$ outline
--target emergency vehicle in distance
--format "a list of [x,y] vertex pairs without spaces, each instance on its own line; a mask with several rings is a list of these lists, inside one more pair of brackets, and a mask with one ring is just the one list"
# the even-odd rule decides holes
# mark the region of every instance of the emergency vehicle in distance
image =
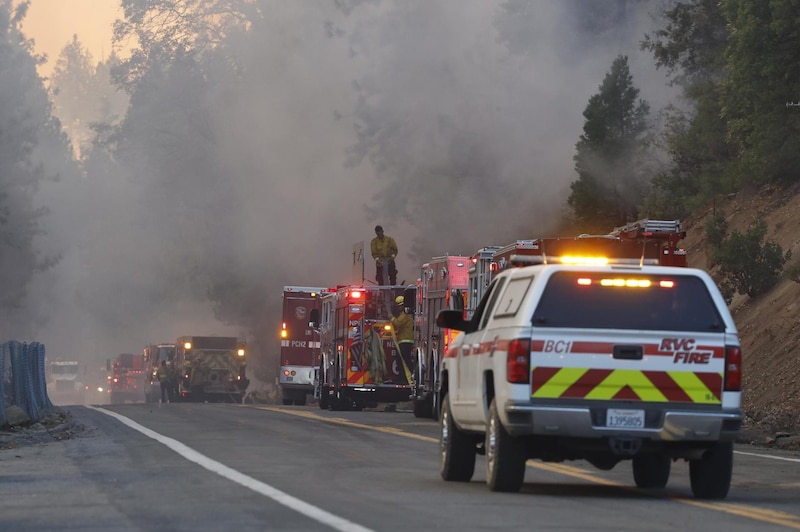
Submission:
[[424,417],[438,419],[439,407],[436,389],[439,382],[440,356],[444,354],[450,342],[457,332],[439,327],[436,323],[436,318],[440,310],[451,309],[465,311],[469,286],[469,274],[472,261],[470,257],[462,256],[442,256],[433,258],[422,266],[418,283],[416,317],[416,355],[412,397],[414,417]]
[[414,286],[349,286],[339,287],[323,295],[319,327],[321,346],[321,359],[314,393],[321,409],[344,410],[359,410],[380,403],[395,403],[411,400],[413,361],[403,361],[391,323],[393,305],[397,297],[402,296],[409,303],[416,299]]
[[161,398],[161,385],[158,379],[158,369],[163,361],[174,368],[176,363],[176,347],[174,343],[162,343],[160,344],[150,344],[143,349],[143,353],[145,378],[143,390],[146,403],[158,403]]
[[235,337],[199,336],[181,336],[175,342],[176,351],[175,358],[176,367],[179,371],[177,401],[208,401],[241,403],[250,380],[246,377],[247,354],[245,341]]
[[84,399],[83,367],[78,361],[72,360],[57,360],[50,362],[47,366],[47,373],[46,377],[48,397],[56,405],[82,403]]
[[117,355],[114,359],[107,359],[107,368],[110,373],[110,377],[107,390],[109,394],[110,402],[112,404],[122,403],[126,401],[139,401],[143,399],[144,381],[145,377],[144,372],[143,354],[122,353]]
[[282,309],[282,323],[280,333],[281,344],[280,353],[279,384],[283,405],[305,405],[309,394],[314,394],[314,384],[320,361],[320,345],[319,330],[309,324],[314,316],[318,322],[321,309],[321,296],[329,292],[328,288],[321,288],[297,286],[285,286],[283,290]]
[[518,491],[524,482],[527,460],[532,458],[550,462],[583,459],[600,469],[609,470],[622,460],[631,460],[635,485],[641,488],[662,488],[667,484],[673,460],[688,460],[691,490],[697,498],[722,499],[729,492],[733,463],[733,442],[743,422],[741,406],[742,358],[737,329],[724,299],[711,277],[701,269],[659,266],[655,258],[647,261],[611,260],[600,258],[552,257],[518,257],[511,262],[540,264],[507,269],[494,277],[471,319],[465,320],[460,310],[443,310],[436,319],[440,326],[464,331],[452,341],[441,367],[440,474],[447,481],[469,481],[473,475],[477,453],[486,454],[486,483],[492,491]]

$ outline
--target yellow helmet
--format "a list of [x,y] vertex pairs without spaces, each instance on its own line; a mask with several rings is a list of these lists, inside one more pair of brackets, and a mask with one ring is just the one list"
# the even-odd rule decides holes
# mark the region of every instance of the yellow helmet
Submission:
[[403,296],[399,296],[395,299],[395,303],[398,305],[403,305],[404,303],[404,298]]

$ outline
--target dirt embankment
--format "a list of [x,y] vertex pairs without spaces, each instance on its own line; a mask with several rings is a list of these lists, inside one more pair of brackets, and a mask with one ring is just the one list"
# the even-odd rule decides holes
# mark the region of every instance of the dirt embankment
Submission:
[[715,208],[725,212],[730,234],[734,230],[744,233],[754,221],[763,220],[768,224],[767,239],[779,243],[784,253],[791,250],[792,256],[786,264],[781,280],[771,291],[756,298],[738,295],[732,301],[730,307],[738,328],[742,347],[744,379],[743,405],[746,414],[745,439],[782,447],[800,448],[800,283],[791,279],[787,271],[800,262],[800,185],[789,188],[765,187],[758,191],[737,193],[717,201],[715,205],[695,214],[683,221],[687,236],[682,245],[687,249],[690,266],[706,269],[715,277],[718,268],[709,268],[708,248],[706,244],[706,225]]

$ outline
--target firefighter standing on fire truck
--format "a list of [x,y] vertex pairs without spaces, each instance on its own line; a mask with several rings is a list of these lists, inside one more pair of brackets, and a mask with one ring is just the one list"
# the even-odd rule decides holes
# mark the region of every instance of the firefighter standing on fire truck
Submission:
[[376,279],[380,285],[385,285],[387,280],[383,265],[385,264],[388,271],[388,279],[390,285],[396,285],[396,281],[397,271],[395,263],[395,258],[398,252],[398,249],[395,241],[391,236],[385,235],[382,226],[378,225],[375,228],[376,237],[372,239],[370,244],[372,257],[376,260]]
[[408,369],[412,370],[412,353],[414,341],[414,327],[413,318],[406,312],[403,296],[398,296],[395,300],[394,316],[391,321],[402,360]]

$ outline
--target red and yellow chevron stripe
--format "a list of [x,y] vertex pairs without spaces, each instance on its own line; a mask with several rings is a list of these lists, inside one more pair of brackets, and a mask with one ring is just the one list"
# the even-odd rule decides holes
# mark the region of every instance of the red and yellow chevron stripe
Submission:
[[723,381],[723,373],[679,371],[650,371],[627,369],[605,369],[534,367],[532,371],[532,388],[531,397],[535,399],[550,399],[561,398],[595,400],[613,400],[707,404],[720,404]]

